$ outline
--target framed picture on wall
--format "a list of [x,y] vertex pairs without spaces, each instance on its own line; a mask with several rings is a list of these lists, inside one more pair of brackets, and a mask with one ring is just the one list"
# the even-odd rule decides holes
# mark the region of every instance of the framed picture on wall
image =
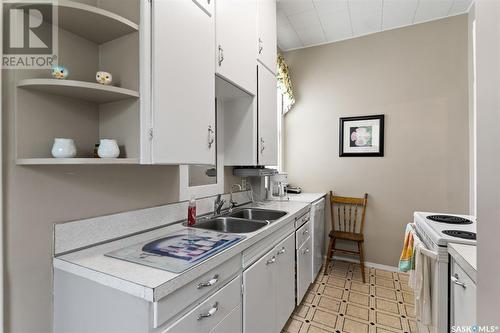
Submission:
[[340,118],[339,139],[339,157],[379,157],[384,156],[384,115],[371,115],[369,116],[347,117]]

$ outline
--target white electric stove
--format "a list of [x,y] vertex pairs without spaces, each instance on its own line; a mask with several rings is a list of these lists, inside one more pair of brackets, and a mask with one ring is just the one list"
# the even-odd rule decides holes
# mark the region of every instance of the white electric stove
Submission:
[[449,331],[448,313],[448,295],[449,273],[447,243],[456,243],[472,245],[476,245],[476,218],[472,216],[451,214],[447,214],[424,212],[414,212],[414,220],[417,236],[429,251],[425,252],[432,256],[430,274],[431,281],[432,319],[432,323],[429,327],[430,333],[440,333]]

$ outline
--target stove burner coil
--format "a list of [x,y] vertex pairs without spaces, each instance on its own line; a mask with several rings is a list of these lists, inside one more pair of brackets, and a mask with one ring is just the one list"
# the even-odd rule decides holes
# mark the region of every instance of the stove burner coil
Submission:
[[472,240],[476,240],[476,233],[472,232],[456,230],[444,230],[443,233],[450,236],[465,239]]
[[468,224],[472,224],[473,222],[467,219],[460,217],[456,216],[444,215],[432,215],[427,217],[427,219],[437,222],[441,223],[454,224],[461,224],[463,225]]

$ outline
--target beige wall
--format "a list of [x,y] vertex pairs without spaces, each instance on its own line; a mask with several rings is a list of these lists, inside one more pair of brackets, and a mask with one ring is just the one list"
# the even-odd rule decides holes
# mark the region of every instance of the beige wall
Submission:
[[500,160],[500,140],[498,134],[500,130],[500,101],[498,89],[500,85],[500,2],[494,1],[481,0],[475,2],[476,28],[477,111],[477,208],[478,230],[478,273],[477,306],[478,325],[500,326],[500,311],[498,307],[498,302],[500,298],[500,251],[498,235],[500,234],[500,178],[499,168]]
[[[465,15],[371,35],[346,41],[288,52],[284,55],[290,67],[297,104],[285,117],[285,168],[289,173],[290,182],[301,186],[307,192],[335,190],[338,195],[360,196],[365,192],[369,193],[366,230],[366,259],[371,262],[396,266],[400,255],[405,225],[413,219],[412,213],[416,210],[461,213],[468,213],[469,159],[468,146],[469,142],[467,64],[467,18]],[[385,158],[338,158],[339,117],[371,114],[386,114]]]

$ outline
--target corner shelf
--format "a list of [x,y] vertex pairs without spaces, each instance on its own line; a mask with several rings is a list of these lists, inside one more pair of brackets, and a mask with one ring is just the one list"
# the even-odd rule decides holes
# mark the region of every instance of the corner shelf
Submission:
[[26,79],[19,81],[17,86],[20,88],[25,88],[68,97],[75,98],[99,104],[113,102],[125,99],[134,98],[139,98],[139,94],[137,91],[111,86],[102,85],[97,83],[93,83],[81,81],[50,79]]
[[60,28],[75,34],[95,43],[100,44],[110,41],[139,30],[139,25],[119,15],[103,9],[90,5],[69,0],[58,0],[57,4],[58,8],[58,25]]
[[76,165],[74,164],[83,165],[105,165],[128,164],[139,164],[139,158],[111,158],[107,159],[95,158],[21,158],[16,161],[16,165]]

